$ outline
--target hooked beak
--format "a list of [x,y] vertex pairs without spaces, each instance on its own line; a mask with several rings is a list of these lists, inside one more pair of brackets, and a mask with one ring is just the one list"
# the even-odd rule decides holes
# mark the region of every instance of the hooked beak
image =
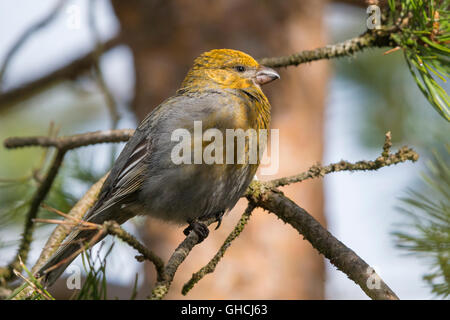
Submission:
[[280,78],[279,74],[274,70],[270,68],[264,66],[260,66],[257,71],[256,76],[256,83],[260,85],[263,85],[272,82],[272,81]]

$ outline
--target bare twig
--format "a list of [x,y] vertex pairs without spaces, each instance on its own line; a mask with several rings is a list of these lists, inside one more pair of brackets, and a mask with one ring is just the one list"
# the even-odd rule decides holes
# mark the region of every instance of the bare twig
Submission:
[[[48,268],[46,268],[44,272],[47,273],[53,270],[57,269],[61,266],[73,260],[80,254],[94,245],[99,241],[100,241],[103,236],[104,232],[101,228],[101,226],[98,227],[94,224],[83,221],[79,223],[81,224],[80,230],[92,230],[99,229],[92,237],[88,238],[84,238],[73,241],[80,244],[80,248],[71,254],[71,255]],[[67,224],[72,225],[70,222]]]
[[[91,188],[91,189],[68,214],[63,214],[67,220],[41,219],[34,219],[35,222],[53,223],[58,225],[45,246],[38,261],[32,270],[31,274],[36,273],[48,260],[51,256],[58,248],[71,230],[76,226],[80,230],[99,230],[91,239],[85,239],[88,240],[87,245],[82,246],[70,256],[56,264],[46,270],[46,272],[52,271],[94,245],[104,234],[109,234],[117,237],[139,252],[144,260],[148,260],[154,264],[158,276],[157,280],[163,280],[164,274],[164,263],[161,258],[147,248],[134,237],[123,229],[114,221],[107,221],[102,224],[97,224],[81,220],[78,216],[82,216],[77,211],[84,211],[83,214],[92,206],[103,183],[107,176],[105,176]],[[35,286],[25,288],[13,299],[25,299],[31,295]],[[46,208],[61,215],[56,209]]]
[[35,137],[15,138],[5,139],[5,148],[13,148],[37,145],[47,147],[57,147],[56,155],[45,178],[40,184],[33,197],[26,218],[20,245],[17,254],[13,260],[8,266],[0,268],[0,278],[6,281],[10,280],[14,277],[13,269],[20,270],[19,257],[26,263],[34,229],[33,219],[36,219],[41,203],[47,196],[62,164],[64,156],[68,150],[96,143],[127,141],[134,131],[132,130],[115,130],[103,132],[94,132],[86,134],[58,138],[48,137]]
[[255,207],[255,205],[251,202],[249,202],[248,206],[233,230],[228,236],[221,247],[212,259],[203,267],[197,272],[193,274],[190,280],[183,286],[182,290],[182,294],[185,295],[193,288],[196,283],[200,281],[203,277],[210,273],[214,272],[217,265],[221,259],[224,255],[226,251],[230,246],[232,241],[236,239],[241,233],[244,229],[250,218],[251,214]]
[[[26,82],[21,85],[0,94],[0,110],[4,110],[18,102],[25,100],[35,95],[49,87],[61,81],[74,79],[85,72],[92,68],[93,62],[95,59],[95,54],[93,51],[83,55],[69,63],[34,80]],[[101,46],[103,53],[121,44],[122,40],[120,36],[117,36],[105,42]]]
[[56,177],[63,160],[65,153],[65,151],[58,150],[51,166],[44,180],[37,189],[33,197],[27,214],[19,248],[15,257],[11,263],[6,267],[0,268],[0,278],[4,278],[6,280],[12,279],[14,275],[13,270],[14,269],[20,270],[21,267],[19,261],[20,257],[25,263],[30,249],[30,245],[32,241],[32,236],[34,229],[34,225],[33,221],[36,217],[41,203],[46,197]]
[[109,130],[92,132],[64,137],[53,138],[44,136],[40,137],[12,137],[5,140],[4,143],[5,147],[9,149],[34,146],[47,147],[55,147],[61,150],[69,150],[90,145],[101,143],[122,142],[126,142],[133,134],[135,130],[129,129],[124,129],[120,130]]
[[94,57],[94,61],[93,65],[95,72],[98,86],[102,93],[105,99],[111,119],[111,129],[117,129],[118,122],[120,119],[116,102],[112,93],[108,87],[105,80],[100,64],[100,57],[103,52],[103,45],[100,38],[95,17],[95,6],[96,0],[90,0],[88,7],[88,18],[90,30],[93,36],[95,42]]
[[332,45],[327,46],[313,50],[307,50],[287,56],[266,58],[259,59],[259,62],[263,65],[270,67],[278,67],[297,66],[301,64],[318,60],[337,58],[347,56],[352,56],[354,53],[362,51],[367,48],[374,47],[379,47],[392,46],[392,41],[389,36],[397,29],[390,29],[388,30],[369,30],[360,36]]
[[19,272],[15,270],[13,270],[14,274],[18,277],[22,278],[28,285],[34,291],[38,293],[47,300],[54,300],[51,296],[46,293],[41,289],[31,280],[30,280],[24,276]]
[[135,249],[147,260],[151,261],[155,266],[158,275],[158,279],[163,280],[164,264],[160,257],[148,249],[133,236],[121,228],[117,222],[113,221],[106,221],[102,224],[96,224],[91,222],[80,220],[74,222],[69,219],[64,220],[34,219],[38,222],[55,223],[61,225],[67,225],[72,228],[75,226],[79,229],[93,230],[97,229],[98,231],[88,242],[85,246],[81,246],[80,249],[75,252],[70,256],[57,264],[45,270],[46,273],[57,268],[62,264],[71,260],[83,251],[91,247],[105,234],[113,235],[119,238],[130,246]]
[[307,179],[321,177],[332,172],[347,171],[358,171],[377,170],[383,167],[393,165],[407,161],[417,161],[419,156],[415,151],[407,147],[402,147],[394,154],[390,154],[390,148],[392,147],[391,134],[389,131],[386,135],[382,153],[375,161],[360,161],[353,163],[342,160],[342,161],[325,166],[318,165],[314,165],[304,172],[297,175],[275,179],[265,183],[267,187],[279,187],[303,181]]
[[[58,248],[61,243],[67,236],[70,233],[71,229],[65,225],[58,225],[54,230],[47,241],[37,261],[31,270],[33,274],[37,272],[46,262]],[[84,215],[94,204],[100,191],[102,186],[108,175],[107,173],[106,175],[93,185],[85,194],[75,205],[70,211],[67,215],[74,219],[81,220]]]
[[[198,244],[199,238],[197,234],[193,230],[186,237],[181,244],[177,247],[172,255],[169,260],[164,269],[164,276],[163,280],[158,280],[155,285],[150,298],[153,300],[159,300],[164,298],[168,291],[173,280],[175,274],[178,268],[181,264],[187,257],[196,244]],[[203,222],[208,226],[217,219],[213,218]]]
[[59,13],[64,6],[66,0],[59,0],[54,7],[46,16],[30,26],[24,31],[7,53],[3,63],[0,68],[0,89],[3,85],[3,80],[5,72],[10,62],[14,56],[19,50],[26,41],[37,32],[45,27],[52,22]]
[[144,259],[151,261],[154,265],[156,269],[158,277],[156,278],[159,280],[163,280],[164,276],[164,263],[160,257],[146,247],[130,234],[124,230],[114,221],[108,221],[103,224],[103,227],[109,235],[110,234],[116,236],[138,251]]

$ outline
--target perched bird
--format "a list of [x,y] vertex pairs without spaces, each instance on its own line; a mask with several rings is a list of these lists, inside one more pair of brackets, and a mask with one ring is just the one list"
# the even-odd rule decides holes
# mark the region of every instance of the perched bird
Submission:
[[[139,126],[120,154],[103,186],[96,204],[87,212],[83,220],[100,224],[106,221],[113,220],[120,224],[135,216],[144,214],[179,224],[188,223],[185,234],[192,231],[197,233],[201,242],[209,234],[208,227],[200,221],[213,218],[220,224],[223,214],[232,209],[252,180],[259,164],[259,160],[255,163],[186,163],[176,164],[173,160],[173,150],[177,142],[172,139],[173,130],[182,128],[193,134],[195,121],[201,121],[203,131],[210,129],[218,129],[225,137],[227,129],[257,130],[268,129],[270,120],[270,105],[260,86],[279,78],[276,71],[261,65],[250,56],[240,51],[228,49],[217,49],[204,53],[197,58],[175,95],[167,99],[150,113]],[[76,254],[97,232],[92,230],[78,230],[74,229],[68,238],[36,276],[42,277],[46,286],[50,286],[73,260]],[[226,144],[222,151],[227,153],[230,147]],[[248,141],[246,141],[244,153],[248,151]],[[202,141],[202,150],[208,144]]]

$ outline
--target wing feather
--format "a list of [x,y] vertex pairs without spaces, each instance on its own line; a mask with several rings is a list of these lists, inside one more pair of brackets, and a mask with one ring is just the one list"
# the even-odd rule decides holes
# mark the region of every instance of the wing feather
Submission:
[[146,158],[149,147],[149,138],[144,135],[143,132],[137,132],[128,143],[116,161],[116,165],[112,170],[100,193],[99,198],[96,204],[86,216],[85,220],[90,221],[97,220],[96,218],[103,215],[101,214],[115,205],[127,203],[132,197],[141,187],[144,181],[142,177],[147,171]]

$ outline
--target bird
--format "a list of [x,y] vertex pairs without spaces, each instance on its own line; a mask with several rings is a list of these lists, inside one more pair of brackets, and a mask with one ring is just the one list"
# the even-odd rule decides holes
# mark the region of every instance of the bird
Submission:
[[[200,242],[208,236],[210,230],[202,221],[213,218],[219,228],[224,214],[232,209],[248,187],[255,175],[260,161],[239,163],[173,163],[173,151],[178,141],[173,141],[173,132],[177,129],[182,129],[189,133],[194,133],[195,122],[200,122],[203,130],[213,129],[225,135],[228,129],[257,130],[269,130],[272,106],[260,87],[281,77],[276,71],[260,64],[248,54],[234,49],[215,49],[203,53],[197,57],[175,94],[167,99],[149,113],[136,129],[116,160],[99,194],[97,201],[85,215],[83,221],[99,224],[112,220],[120,224],[137,215],[148,215],[178,225],[189,225],[184,230],[185,236],[192,232],[197,233]],[[43,267],[35,275],[47,287],[51,286],[84,247],[94,238],[98,230],[88,230],[75,227],[64,242]],[[236,146],[230,147],[227,142],[225,148],[214,151],[226,154],[234,148],[234,161],[237,156]],[[249,143],[246,139],[243,155],[248,159]],[[202,152],[208,143],[201,141]],[[94,242],[102,240],[103,236]]]

